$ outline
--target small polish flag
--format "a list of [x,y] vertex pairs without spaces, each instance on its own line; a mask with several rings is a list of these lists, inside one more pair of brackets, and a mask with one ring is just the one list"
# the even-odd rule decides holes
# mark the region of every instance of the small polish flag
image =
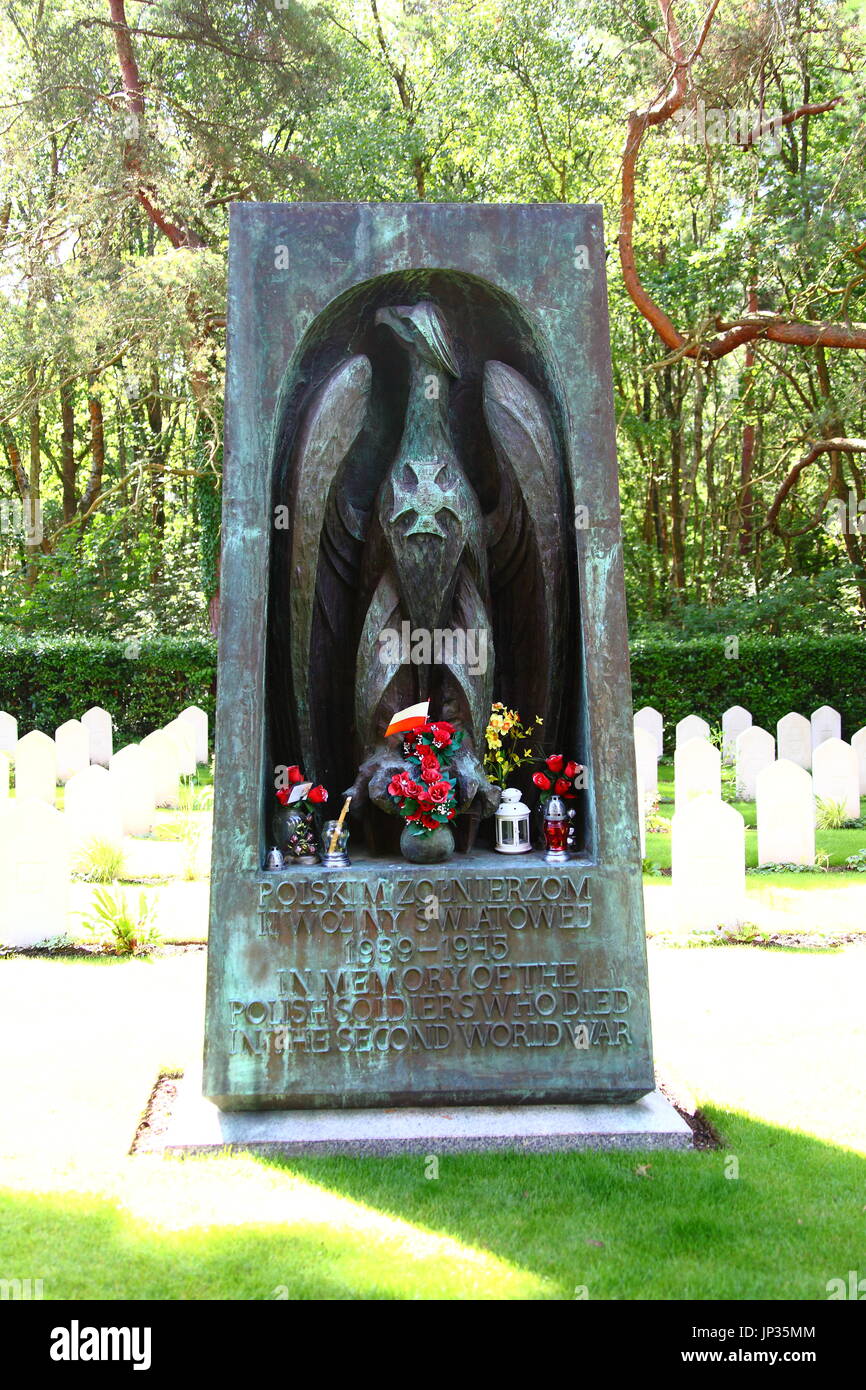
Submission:
[[418,730],[427,722],[430,703],[429,699],[397,712],[392,718],[390,723],[385,732],[385,737],[395,734]]

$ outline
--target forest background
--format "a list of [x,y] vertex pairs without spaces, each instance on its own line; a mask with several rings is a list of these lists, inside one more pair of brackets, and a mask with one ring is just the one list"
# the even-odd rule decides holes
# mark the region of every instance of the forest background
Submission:
[[866,115],[866,0],[506,0],[332,0],[325,4],[231,0],[3,0],[0,20],[0,635],[91,634],[128,641],[213,631],[218,611],[218,562],[228,207],[235,200],[597,201],[604,207],[629,615],[633,639],[711,634],[852,635],[866,626]]

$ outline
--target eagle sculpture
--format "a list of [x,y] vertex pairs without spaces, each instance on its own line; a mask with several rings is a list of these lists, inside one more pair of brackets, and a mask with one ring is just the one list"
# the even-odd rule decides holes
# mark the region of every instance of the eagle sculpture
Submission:
[[289,499],[290,535],[276,551],[273,579],[280,604],[270,643],[282,654],[272,666],[277,678],[272,698],[272,750],[336,791],[351,781],[352,811],[365,817],[368,843],[374,852],[385,847],[394,802],[386,790],[395,773],[406,769],[401,738],[384,736],[394,712],[429,698],[432,718],[448,720],[466,732],[454,764],[459,794],[458,848],[470,849],[481,817],[495,810],[500,793],[483,772],[484,736],[494,694],[528,716],[542,715],[546,738],[555,743],[564,721],[562,672],[574,611],[566,586],[565,476],[552,415],[542,395],[519,371],[498,359],[464,366],[481,376],[480,402],[494,476],[486,511],[471,479],[473,459],[460,458],[453,434],[454,399],[465,375],[444,312],[426,298],[415,304],[380,306],[373,311],[377,334],[391,334],[404,359],[400,382],[377,381],[369,355],[349,355],[309,386],[295,417],[278,480],[278,496]]

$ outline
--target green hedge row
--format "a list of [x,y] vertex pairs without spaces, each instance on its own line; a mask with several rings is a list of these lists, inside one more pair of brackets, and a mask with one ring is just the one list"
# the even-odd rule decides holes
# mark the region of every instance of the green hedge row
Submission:
[[[636,640],[630,645],[634,709],[651,704],[664,715],[666,747],[672,748],[674,725],[687,714],[697,714],[716,725],[727,707],[739,703],[752,712],[754,722],[774,732],[777,720],[791,710],[809,716],[816,707],[827,703],[840,711],[845,739],[866,724],[866,640],[855,636],[783,638],[745,635],[732,647],[731,638],[707,637],[686,641]],[[188,704],[199,704],[213,719],[216,683],[216,643],[210,638],[156,638],[137,643],[82,637],[0,637],[0,708],[17,716],[22,734],[36,727],[50,734],[60,724],[98,703],[113,715],[118,743],[139,738],[175,717]]]
[[115,725],[115,746],[140,738],[173,719],[189,704],[199,704],[213,720],[216,682],[216,643],[209,638],[165,637],[126,642],[103,638],[38,636],[26,637],[0,635],[0,708],[18,718],[20,736],[36,727],[52,736],[56,727],[71,718],[78,718],[95,704],[109,710]]
[[856,636],[775,638],[762,635],[745,635],[737,639],[714,636],[684,641],[634,641],[630,646],[634,709],[650,704],[662,713],[665,720],[665,749],[672,752],[675,724],[689,714],[698,714],[712,725],[721,723],[723,711],[737,703],[751,712],[754,723],[775,734],[777,721],[791,710],[809,717],[816,708],[826,704],[841,712],[843,738],[848,739],[866,723],[866,638]]

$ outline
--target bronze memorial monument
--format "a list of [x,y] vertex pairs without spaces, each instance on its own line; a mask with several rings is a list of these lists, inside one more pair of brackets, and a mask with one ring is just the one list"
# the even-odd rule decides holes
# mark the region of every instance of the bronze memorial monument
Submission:
[[[203,1093],[224,1111],[633,1102],[654,1089],[601,215],[597,206],[239,204],[232,208],[215,815]],[[541,770],[521,769],[505,798],[484,754],[493,707],[534,720]],[[501,828],[523,818],[523,842]]]

